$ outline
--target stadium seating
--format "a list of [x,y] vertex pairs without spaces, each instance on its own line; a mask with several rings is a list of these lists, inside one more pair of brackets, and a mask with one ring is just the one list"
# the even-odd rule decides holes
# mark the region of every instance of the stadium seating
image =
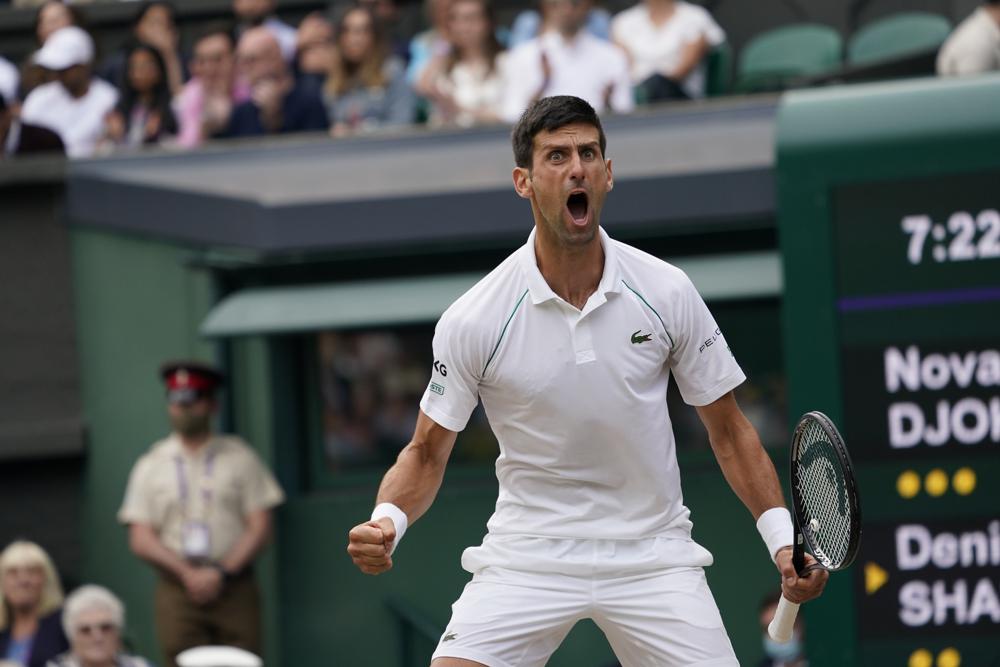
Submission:
[[951,31],[951,23],[944,17],[933,13],[915,12],[903,12],[867,24],[857,31],[848,41],[847,54],[847,62],[852,65],[865,65],[935,49],[943,43]]
[[837,31],[825,25],[806,23],[790,25],[763,33],[754,38],[745,46],[740,55],[736,90],[743,92],[756,92],[786,89],[794,79],[822,73],[838,67],[842,63],[843,42]]
[[731,93],[733,50],[727,41],[711,49],[706,59],[706,95],[710,97],[725,95]]

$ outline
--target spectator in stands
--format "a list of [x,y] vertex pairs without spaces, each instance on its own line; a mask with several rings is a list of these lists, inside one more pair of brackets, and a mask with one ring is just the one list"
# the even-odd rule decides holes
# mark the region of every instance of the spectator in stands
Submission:
[[281,51],[280,45],[270,30],[262,26],[248,29],[240,39],[237,48],[237,59],[239,68],[250,86],[250,99],[235,108],[228,127],[222,136],[247,136],[317,130],[325,130],[328,126],[327,118],[321,97],[316,93],[296,83]]
[[0,555],[0,659],[6,659],[27,667],[43,667],[47,661],[69,648],[60,619],[63,594],[59,577],[48,554],[39,545],[26,541],[15,541],[6,547]]
[[986,0],[975,12],[959,24],[940,49],[937,61],[937,70],[940,75],[947,76],[975,74],[1000,70],[1000,0]]
[[409,62],[406,73],[407,81],[412,85],[417,85],[425,67],[430,63],[434,56],[446,54],[449,49],[449,43],[447,29],[450,13],[450,5],[453,0],[425,0],[425,13],[430,23],[430,27],[414,36],[410,41],[409,50]]
[[291,63],[295,57],[296,41],[296,29],[276,16],[276,0],[233,0],[232,9],[237,21],[236,32],[237,39],[241,39],[243,34],[248,30],[254,27],[265,27],[272,33],[279,44],[281,52],[287,63]]
[[150,663],[142,658],[124,653],[122,641],[125,619],[124,604],[104,586],[86,585],[79,588],[67,597],[62,618],[62,625],[65,633],[70,639],[71,649],[48,662],[47,667],[150,667]]
[[405,78],[405,69],[402,62],[390,55],[386,39],[373,13],[365,7],[355,6],[343,12],[335,23],[336,55],[324,88],[324,98],[333,136],[341,136],[357,131],[383,126],[407,124],[413,122],[415,110],[415,98]]
[[0,55],[0,95],[8,104],[14,104],[19,98],[19,90],[20,76],[17,67],[12,63]]
[[[73,25],[83,27],[83,16],[76,8],[65,4],[62,0],[49,0],[40,4],[35,14],[34,31],[37,47],[41,48],[52,33],[61,28]],[[34,63],[33,55],[21,65],[21,70],[19,99],[25,99],[30,92],[36,87],[51,80],[51,75],[43,68]]]
[[46,127],[58,133],[66,148],[67,155],[71,157],[87,156],[93,153],[98,143],[104,136],[106,118],[118,102],[118,93],[112,85],[91,75],[94,50],[93,40],[82,28],[71,26],[59,30],[52,34],[35,56],[35,62],[56,75],[56,80],[37,87],[26,97],[20,118],[26,123]]
[[544,22],[552,29],[510,51],[505,72],[505,87],[501,118],[508,122],[515,122],[527,107],[542,96],[571,95],[584,99],[600,113],[609,108],[621,114],[632,111],[634,103],[626,57],[620,48],[583,31],[591,5],[585,0],[543,0]]
[[409,36],[400,20],[400,14],[396,0],[356,0],[357,4],[366,7],[372,11],[387,36],[390,46],[390,52],[403,62],[408,64],[410,57],[410,41]]
[[[547,31],[551,27],[543,24],[542,14],[535,9],[527,9],[518,13],[512,24],[508,42],[508,47],[512,49]],[[588,12],[584,29],[596,37],[609,41],[611,37],[611,16],[607,10],[592,5]]]
[[316,90],[321,90],[328,73],[333,65],[335,57],[334,25],[323,12],[312,12],[301,21],[298,29],[296,43],[295,69],[298,80]]
[[8,104],[3,95],[0,95],[0,159],[16,156],[44,152],[64,154],[65,150],[62,141],[56,133],[46,128],[21,123],[14,107]]
[[616,15],[612,24],[613,41],[624,49],[629,58],[632,84],[638,88],[638,98],[650,102],[672,99],[688,99],[704,97],[705,91],[705,57],[711,48],[725,42],[725,34],[705,8],[680,0],[641,0],[638,4]]
[[185,79],[182,56],[179,47],[179,34],[176,23],[176,11],[172,4],[163,0],[151,0],[142,2],[133,19],[131,37],[122,47],[103,62],[98,71],[98,75],[121,90],[126,88],[129,67],[128,58],[137,45],[142,44],[154,47],[165,65],[167,76],[166,80],[171,95],[179,94]]
[[184,148],[192,148],[225,131],[229,124],[234,107],[250,99],[250,87],[243,78],[236,75],[235,50],[232,33],[225,25],[217,24],[206,27],[195,41],[191,66],[192,77],[175,100],[175,112],[179,125],[178,143]]
[[758,609],[760,626],[762,635],[762,645],[765,656],[756,667],[808,667],[808,661],[805,655],[804,636],[804,620],[801,614],[797,617],[794,625],[792,638],[788,642],[780,643],[771,639],[766,629],[774,617],[781,594],[779,590],[765,596],[761,602]]
[[114,144],[135,147],[157,143],[166,138],[175,136],[179,130],[171,106],[171,95],[168,88],[166,67],[159,50],[149,45],[139,44],[132,48],[127,59],[126,81],[120,91],[120,98],[117,106],[107,119],[107,136]]
[[503,57],[502,48],[496,37],[496,26],[492,8],[488,0],[452,0],[448,29],[451,50],[446,54],[435,56],[424,72],[419,83],[418,92],[433,103],[429,120],[434,125],[453,124],[466,127],[479,123],[498,122],[503,93]]

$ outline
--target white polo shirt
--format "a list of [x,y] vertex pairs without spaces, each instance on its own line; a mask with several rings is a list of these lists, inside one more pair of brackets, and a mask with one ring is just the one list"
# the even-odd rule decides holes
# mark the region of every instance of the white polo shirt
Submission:
[[541,62],[542,53],[546,55],[551,73],[548,83],[542,92],[542,96],[571,95],[579,97],[591,104],[598,113],[603,113],[609,105],[616,113],[628,113],[634,109],[634,99],[629,78],[627,59],[623,51],[617,46],[583,31],[579,32],[572,40],[566,40],[562,35],[550,31],[515,48],[509,53],[504,71],[504,96],[500,117],[507,122],[516,122],[545,82]]
[[59,81],[54,81],[38,86],[27,97],[23,104],[21,116],[24,123],[45,127],[59,134],[65,146],[67,155],[72,158],[91,156],[105,133],[105,120],[118,102],[118,92],[114,86],[94,76],[91,81],[87,94],[80,98],[74,98]]
[[[632,83],[638,84],[654,74],[671,71],[679,65],[686,47],[702,37],[711,48],[725,42],[725,33],[707,10],[697,5],[682,1],[676,3],[674,12],[670,19],[661,25],[652,23],[647,5],[643,2],[621,12],[613,18],[611,30],[613,39],[628,51]],[[705,93],[705,64],[700,62],[682,83],[684,90],[693,98],[703,97]]]
[[659,564],[710,565],[712,556],[690,539],[689,511],[683,504],[673,435],[665,397],[672,373],[686,403],[698,406],[713,402],[746,380],[696,288],[681,270],[641,251],[611,239],[600,229],[606,265],[599,286],[581,312],[551,290],[536,265],[534,230],[525,244],[458,300],[441,317],[434,336],[435,369],[420,406],[435,422],[451,430],[462,431],[480,397],[501,451],[495,465],[500,489],[486,542],[493,557],[510,547],[516,553],[525,539],[618,540],[664,539],[672,542],[658,558]]

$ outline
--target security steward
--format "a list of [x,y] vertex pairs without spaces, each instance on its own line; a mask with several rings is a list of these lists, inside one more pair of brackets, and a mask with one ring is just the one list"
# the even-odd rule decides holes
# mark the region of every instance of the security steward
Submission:
[[241,438],[213,433],[212,420],[217,411],[216,391],[223,383],[223,373],[201,362],[168,362],[160,368],[167,391],[167,411],[173,432],[155,444],[133,466],[118,520],[128,526],[131,551],[155,567],[159,575],[155,593],[156,630],[167,667],[176,667],[176,654],[192,647],[208,645],[234,646],[261,655],[259,591],[253,575],[253,560],[267,543],[272,531],[272,510],[284,501],[283,491],[255,453]]

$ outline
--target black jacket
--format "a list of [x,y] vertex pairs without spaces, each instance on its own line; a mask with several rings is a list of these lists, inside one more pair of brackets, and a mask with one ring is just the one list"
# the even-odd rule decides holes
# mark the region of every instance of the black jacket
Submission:
[[[41,618],[39,622],[27,667],[44,667],[48,661],[69,649],[69,644],[63,630],[61,619],[62,609],[60,608]],[[10,627],[0,631],[0,659],[6,655],[10,639]]]

